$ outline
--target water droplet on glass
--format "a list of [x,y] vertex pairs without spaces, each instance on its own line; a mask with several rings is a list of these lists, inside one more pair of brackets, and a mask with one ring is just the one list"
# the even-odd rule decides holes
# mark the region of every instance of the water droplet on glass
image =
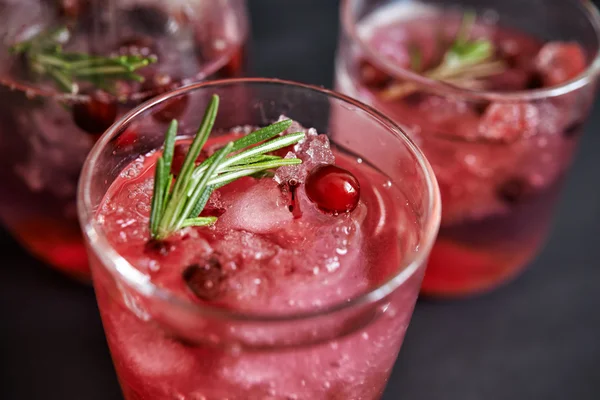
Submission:
[[223,50],[225,49],[227,44],[225,40],[221,39],[215,39],[213,43],[213,47],[217,50]]
[[537,143],[538,147],[543,148],[547,146],[548,142],[547,138],[545,137],[540,137],[537,141]]
[[347,248],[336,248],[336,250],[335,250],[338,255],[343,255],[347,254],[348,250]]
[[158,272],[160,269],[160,264],[155,260],[150,260],[148,266],[149,270],[153,272]]
[[464,162],[469,166],[474,166],[477,160],[477,158],[475,155],[471,154],[468,154],[464,156]]

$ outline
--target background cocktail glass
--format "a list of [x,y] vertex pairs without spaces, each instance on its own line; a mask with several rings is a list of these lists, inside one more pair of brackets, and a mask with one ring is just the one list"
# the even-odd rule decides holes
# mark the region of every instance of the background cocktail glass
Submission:
[[[121,115],[150,97],[190,82],[241,76],[245,67],[245,50],[249,29],[245,0],[188,0],[172,2],[157,1],[86,0],[60,1],[23,0],[0,3],[0,154],[0,176],[2,196],[0,200],[0,219],[9,231],[33,254],[49,264],[77,278],[89,279],[88,264],[76,215],[75,196],[77,181],[83,161],[99,135]],[[33,62],[30,56],[11,54],[10,47],[43,31],[50,31],[65,27],[70,34],[63,51],[103,56],[126,55],[157,56],[157,62],[136,71],[146,79],[143,83],[125,80],[104,92],[99,92],[94,84],[81,84],[78,93],[65,93],[50,79],[44,79],[32,71]],[[168,121],[186,108],[187,102],[183,100],[168,106],[157,116],[157,123]],[[137,141],[137,132],[132,130],[122,140],[124,145]]]
[[[336,65],[336,89],[382,111],[403,127],[424,152],[432,165],[440,186],[443,212],[439,236],[432,252],[423,285],[423,292],[432,295],[455,296],[488,290],[514,276],[526,266],[539,251],[549,231],[555,204],[595,96],[597,72],[600,66],[599,51],[600,18],[592,3],[572,0],[505,0],[440,0],[408,1],[378,0],[343,0],[341,8],[342,30]],[[586,52],[588,67],[575,77],[553,87],[544,86],[529,90],[511,91],[510,86],[522,78],[520,67],[501,77],[500,90],[464,89],[412,72],[400,63],[411,50],[399,45],[408,36],[400,27],[403,21],[422,19],[427,22],[412,25],[416,35],[429,35],[439,29],[453,29],[464,11],[474,11],[483,25],[479,31],[488,29],[493,37],[504,35],[523,39],[505,41],[503,51],[510,51],[510,46],[521,46],[531,40],[576,43]],[[400,101],[384,100],[378,93],[387,83],[393,80],[415,86],[415,92]],[[375,29],[395,21],[399,22],[388,35],[389,42],[371,40]],[[536,56],[520,50],[526,62]]]

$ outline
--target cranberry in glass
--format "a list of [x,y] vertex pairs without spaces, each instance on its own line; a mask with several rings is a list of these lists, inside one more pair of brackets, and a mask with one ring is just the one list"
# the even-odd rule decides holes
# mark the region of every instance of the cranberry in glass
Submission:
[[221,291],[221,284],[224,279],[224,274],[221,265],[217,259],[211,258],[206,263],[200,264],[193,264],[187,267],[183,272],[182,277],[190,290],[200,299],[208,301],[213,300],[218,297]]
[[335,214],[350,212],[354,210],[358,204],[360,197],[360,186],[358,181],[352,173],[335,165],[326,164],[318,166],[310,171],[305,182],[305,190],[309,199],[316,204],[318,208],[325,212]]
[[497,189],[497,194],[500,199],[504,202],[509,205],[515,205],[521,202],[525,198],[528,193],[529,186],[526,180],[522,178],[515,177],[507,180],[502,183]]
[[89,5],[87,0],[61,0],[58,5],[59,7],[59,15],[63,17],[70,18],[74,19],[79,17],[82,13]]
[[146,244],[144,250],[146,254],[153,255],[167,256],[172,251],[176,248],[172,243],[162,240],[150,239]]
[[101,134],[113,124],[116,119],[118,110],[118,105],[116,99],[106,93],[98,91],[91,95],[87,101],[75,103],[72,108],[72,116],[75,123],[78,127],[87,132],[93,134]]

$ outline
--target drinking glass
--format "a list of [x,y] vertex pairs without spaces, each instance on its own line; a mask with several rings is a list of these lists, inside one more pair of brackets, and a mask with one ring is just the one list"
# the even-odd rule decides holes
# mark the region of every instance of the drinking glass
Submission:
[[[60,0],[2,0],[0,4],[0,160],[0,177],[2,196],[0,200],[0,221],[30,252],[55,268],[81,279],[89,279],[89,270],[80,230],[77,222],[75,201],[77,180],[86,155],[102,132],[127,111],[151,97],[193,81],[240,76],[244,73],[245,46],[249,28],[244,0],[181,0],[168,2],[156,0]],[[97,68],[97,56],[116,58],[120,56],[138,57],[150,64],[136,70],[136,80],[130,72],[115,76],[114,65]],[[166,107],[156,118],[169,121],[188,105],[183,101]],[[122,138],[123,144],[135,142],[137,133],[133,132]],[[25,43],[36,43],[27,51],[17,51]]]
[[[443,209],[440,232],[432,252],[423,285],[423,292],[431,295],[456,296],[487,291],[519,273],[538,253],[548,234],[555,205],[594,99],[599,66],[600,21],[597,11],[590,1],[564,0],[428,0],[413,1],[375,0],[343,0],[341,7],[342,32],[336,62],[336,89],[376,108],[400,124],[423,151],[432,165],[440,187]],[[462,19],[472,11],[478,18],[472,35],[489,38],[497,44],[495,52],[508,60],[507,68],[482,85],[473,80],[465,80],[460,86],[449,80],[437,80],[424,73],[417,73],[445,39],[444,35],[457,31]],[[411,37],[421,42],[420,53],[414,53],[409,42]],[[574,76],[562,76],[570,68],[576,68],[580,61],[582,70]],[[392,88],[409,89],[395,98]],[[541,76],[537,68],[547,68],[547,75]]]
[[[89,254],[94,285],[106,335],[120,382],[126,399],[307,399],[376,399],[380,397],[395,361],[413,310],[425,267],[425,262],[437,232],[440,215],[439,193],[432,170],[421,153],[396,124],[372,108],[332,91],[293,82],[256,78],[216,81],[191,85],[160,96],[131,111],[110,128],[96,144],[84,164],[78,191],[78,212]],[[227,132],[238,126],[265,126],[283,115],[329,136],[332,147],[352,161],[348,168],[368,168],[386,177],[377,193],[396,187],[400,195],[390,197],[393,205],[385,210],[383,197],[373,203],[363,224],[373,227],[375,233],[388,230],[397,231],[397,239],[382,243],[371,237],[377,249],[362,246],[357,255],[365,261],[372,283],[364,292],[330,305],[299,311],[277,313],[244,311],[191,302],[187,297],[154,284],[151,278],[132,265],[109,244],[109,239],[97,219],[97,211],[110,186],[137,157],[161,146],[166,126],[157,125],[153,115],[166,103],[186,97],[191,105],[179,120],[181,135],[192,134],[201,121],[202,111],[213,94],[220,95],[220,105],[214,133]],[[369,264],[369,258],[384,251],[399,255],[395,262]],[[134,127],[140,134],[132,147],[121,146],[119,139]],[[395,209],[408,210],[409,217],[398,219]],[[363,181],[360,186],[376,184]]]

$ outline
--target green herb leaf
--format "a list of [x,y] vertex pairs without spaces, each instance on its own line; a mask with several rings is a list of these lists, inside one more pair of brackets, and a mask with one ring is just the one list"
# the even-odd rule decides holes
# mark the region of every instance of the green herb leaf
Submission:
[[422,67],[422,53],[420,49],[417,45],[412,44],[409,46],[410,64],[410,69],[416,72],[420,72]]
[[30,39],[17,43],[8,49],[11,54],[25,54],[29,61],[30,69],[37,74],[46,75],[53,79],[62,91],[73,94],[78,92],[77,80],[84,80],[92,83],[97,87],[104,89],[112,87],[115,80],[132,80],[140,82],[144,80],[142,76],[133,72],[139,69],[145,67],[157,61],[156,57],[124,56],[104,57],[72,52],[63,52],[62,45],[68,40],[70,32],[66,27],[44,31]]
[[206,110],[201,124],[184,160],[182,168],[174,186],[171,199],[166,206],[164,214],[159,225],[159,231],[156,235],[168,235],[170,232],[182,218],[181,213],[187,202],[187,190],[193,190],[194,186],[190,185],[190,180],[193,170],[195,161],[198,157],[209,136],[215,121],[218,108],[219,100],[218,96],[213,95]]
[[217,217],[196,217],[194,218],[189,218],[185,220],[184,221],[181,226],[183,228],[193,226],[205,226],[214,224],[217,220]]
[[194,165],[212,130],[218,110],[219,96],[213,95],[207,107],[201,124],[184,160],[180,174],[172,186],[173,176],[170,172],[177,130],[177,121],[172,121],[166,134],[164,149],[155,166],[155,178],[150,217],[150,229],[152,238],[160,240],[185,227],[210,225],[217,221],[217,217],[199,217],[214,190],[245,176],[257,176],[284,165],[297,165],[303,161],[296,158],[283,158],[266,153],[294,144],[304,138],[305,134],[301,132],[278,136],[291,126],[292,121],[288,120],[277,122],[230,143],[216,152],[198,166]]
[[189,215],[190,218],[200,215],[200,214],[208,202],[209,199],[215,189],[215,186],[211,185],[206,187],[206,188],[198,200],[195,206],[192,210]]
[[233,147],[233,142],[231,142],[215,153],[216,156],[198,183],[193,189],[189,197],[185,208],[182,214],[185,216],[189,215],[196,206],[206,190],[209,190],[208,185],[209,180],[215,173],[220,164],[223,160],[231,151]]
[[[442,61],[438,66],[423,73],[426,77],[450,83],[456,86],[468,88],[479,88],[485,85],[481,80],[500,73],[507,69],[502,61],[493,59],[495,51],[494,45],[490,40],[484,39],[470,40],[472,28],[476,20],[476,14],[472,12],[466,12],[463,16],[462,22],[455,37],[453,42],[444,55]],[[381,92],[381,97],[386,100],[395,100],[403,97],[419,89],[415,84],[402,82],[393,84]],[[417,72],[421,62],[420,53],[411,48],[411,68]]]

